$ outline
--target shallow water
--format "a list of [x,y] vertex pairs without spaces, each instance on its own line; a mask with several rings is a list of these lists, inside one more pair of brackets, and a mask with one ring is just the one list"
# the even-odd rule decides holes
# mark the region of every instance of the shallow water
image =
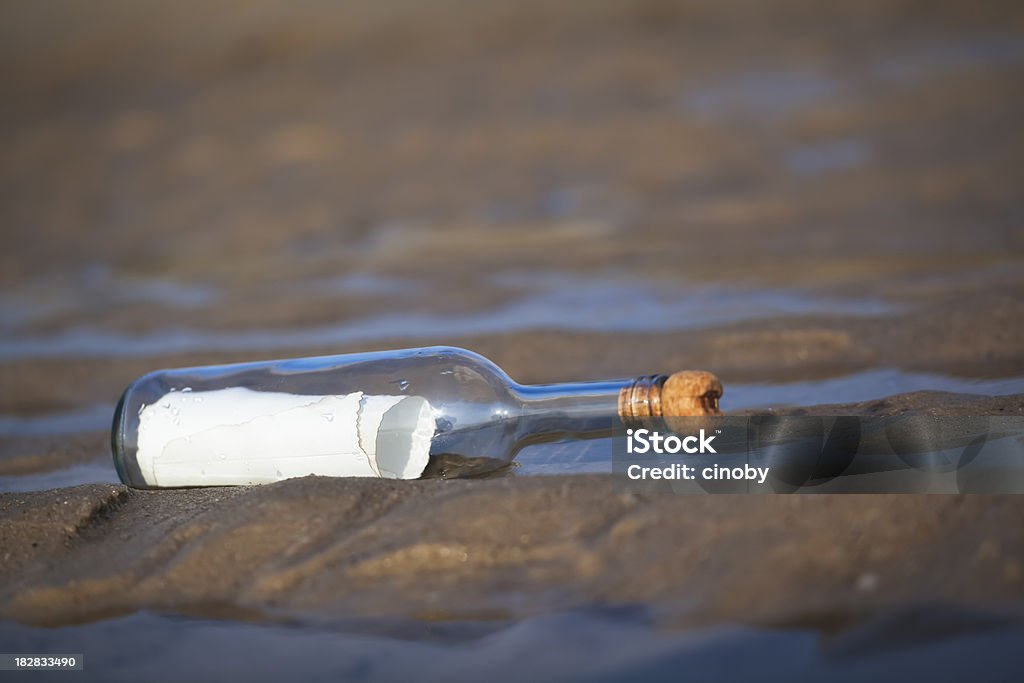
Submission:
[[0,415],[0,437],[26,437],[52,435],[61,435],[97,431],[110,426],[114,409],[114,405],[96,405],[85,408],[42,415],[26,416]]
[[788,168],[795,174],[810,176],[831,172],[852,169],[862,165],[867,161],[871,153],[870,147],[865,141],[856,139],[842,139],[820,143],[793,146],[786,152],[785,161]]
[[18,476],[0,476],[0,493],[17,493],[48,490],[91,483],[120,483],[112,458],[98,461],[78,464],[64,468]]
[[[866,316],[891,314],[899,308],[882,300],[826,297],[798,290],[748,289],[719,285],[703,285],[683,288],[612,274],[589,277],[550,273],[508,273],[494,278],[491,284],[497,291],[514,290],[521,292],[519,298],[506,305],[459,315],[432,314],[419,308],[403,312],[395,311],[321,327],[282,329],[253,329],[219,332],[197,329],[173,328],[134,334],[91,328],[73,328],[43,336],[13,335],[0,341],[0,360],[64,357],[150,356],[194,352],[296,349],[402,338],[407,340],[449,338],[537,330],[625,332],[666,332],[781,316],[820,314]],[[374,279],[367,276],[314,282],[302,286],[322,294],[341,286],[349,292],[373,285]],[[408,283],[388,280],[390,286],[401,288]]]
[[997,34],[915,46],[911,49],[899,46],[866,59],[856,71],[859,78],[842,77],[826,68],[803,67],[791,68],[757,68],[721,79],[713,83],[688,84],[678,101],[680,109],[688,115],[711,118],[736,117],[762,125],[795,115],[816,106],[850,104],[865,97],[864,91],[876,79],[884,83],[918,85],[932,79],[938,79],[958,70],[1012,66],[1024,63],[1024,40],[1013,34]]
[[28,283],[16,291],[0,293],[0,330],[15,330],[42,319],[59,319],[63,316],[86,309],[108,308],[140,303],[180,309],[197,309],[215,305],[221,295],[217,289],[205,284],[185,283],[163,278],[116,276],[108,265],[95,264],[69,276],[39,280]]
[[914,391],[940,391],[954,393],[997,396],[1024,393],[1024,377],[989,379],[972,379],[929,373],[906,372],[895,368],[881,368],[839,377],[810,381],[767,383],[733,384],[727,388],[727,401],[723,398],[723,404],[729,410],[740,410],[778,406],[808,406],[862,402]]
[[[511,621],[417,621],[397,619],[364,620],[326,624],[259,624],[215,621],[142,613],[92,624],[41,629],[0,622],[0,638],[9,652],[80,654],[90,678],[101,676],[104,681],[185,680],[197,676],[222,680],[273,681],[297,677],[305,681],[464,681],[632,681],[636,680],[765,681],[961,680],[1018,681],[1024,674],[1024,653],[1017,645],[1024,636],[1024,625],[1013,615],[976,613],[941,607],[923,607],[887,614],[833,637],[808,629],[769,630],[739,626],[723,626],[695,632],[675,631],[657,626],[645,610],[629,608],[591,609]],[[64,680],[75,675],[63,672],[22,673],[26,681]]]

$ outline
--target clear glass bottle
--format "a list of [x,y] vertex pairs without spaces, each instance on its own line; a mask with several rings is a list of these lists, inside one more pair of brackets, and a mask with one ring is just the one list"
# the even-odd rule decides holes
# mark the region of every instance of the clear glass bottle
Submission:
[[476,353],[453,347],[426,348],[155,371],[128,386],[115,411],[111,444],[119,476],[128,485],[143,488],[264,483],[307,474],[401,478],[474,475],[508,464],[526,445],[569,438],[596,438],[610,435],[614,420],[666,414],[717,414],[721,385],[712,374],[695,372],[624,380],[528,386],[515,383],[496,365]]

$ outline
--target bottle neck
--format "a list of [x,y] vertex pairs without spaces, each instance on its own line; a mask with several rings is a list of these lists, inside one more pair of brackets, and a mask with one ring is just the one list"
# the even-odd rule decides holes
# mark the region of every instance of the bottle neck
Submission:
[[519,401],[521,408],[519,426],[517,430],[515,452],[529,445],[554,442],[569,439],[590,439],[610,437],[614,428],[620,419],[623,396],[630,395],[638,380],[624,379],[620,380],[577,383],[533,385],[512,385],[512,393]]
[[512,393],[521,402],[523,418],[532,418],[541,416],[562,419],[615,418],[618,414],[619,397],[621,392],[633,384],[635,380],[613,380],[609,381],[531,385],[512,385]]
[[437,455],[452,454],[463,457],[511,459],[526,446],[572,439],[591,439],[611,437],[617,425],[633,426],[645,417],[719,415],[718,402],[722,389],[719,380],[708,372],[684,371],[670,376],[650,375],[632,379],[579,383],[532,385],[506,384],[515,406],[503,402],[500,413],[494,413],[490,426],[451,433],[436,441]]

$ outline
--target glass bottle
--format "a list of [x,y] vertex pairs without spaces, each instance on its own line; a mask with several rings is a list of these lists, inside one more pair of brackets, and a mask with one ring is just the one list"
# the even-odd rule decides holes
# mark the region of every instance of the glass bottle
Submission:
[[614,419],[625,421],[648,416],[717,414],[721,385],[711,373],[687,372],[623,380],[525,386],[512,381],[498,366],[474,352],[452,347],[425,348],[154,371],[128,386],[115,411],[111,445],[119,477],[128,485],[144,488],[265,483],[308,474],[402,478],[475,475],[508,464],[524,446],[569,438],[610,437]]

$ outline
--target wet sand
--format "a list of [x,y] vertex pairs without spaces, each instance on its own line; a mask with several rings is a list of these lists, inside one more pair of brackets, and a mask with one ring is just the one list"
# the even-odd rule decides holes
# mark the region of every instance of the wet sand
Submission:
[[[384,616],[434,620],[511,619],[601,604],[646,605],[667,625],[692,627],[731,622],[764,626],[826,619],[837,624],[858,621],[894,604],[944,601],[1003,609],[1024,597],[1024,535],[1016,521],[1024,512],[1024,497],[1002,496],[653,496],[615,493],[608,475],[509,476],[480,480],[427,480],[408,482],[310,477],[261,486],[139,492],[122,486],[92,485],[0,497],[0,537],[4,549],[0,616],[53,626],[133,613],[141,609],[266,620]],[[933,415],[1019,414],[1024,395],[990,399],[924,392],[863,404],[814,408],[812,413],[850,415],[928,414]]]
[[691,627],[727,623],[768,626],[791,623],[856,622],[894,604],[943,601],[1002,609],[1024,597],[1024,540],[1015,521],[1023,512],[1018,497],[956,496],[825,496],[808,498],[615,496],[608,476],[576,475],[405,483],[307,478],[254,488],[145,492],[100,485],[4,496],[4,616],[33,624],[60,625],[130,614],[141,609],[255,621],[380,616],[433,620],[512,619],[595,604],[640,604],[652,608],[667,625]]

